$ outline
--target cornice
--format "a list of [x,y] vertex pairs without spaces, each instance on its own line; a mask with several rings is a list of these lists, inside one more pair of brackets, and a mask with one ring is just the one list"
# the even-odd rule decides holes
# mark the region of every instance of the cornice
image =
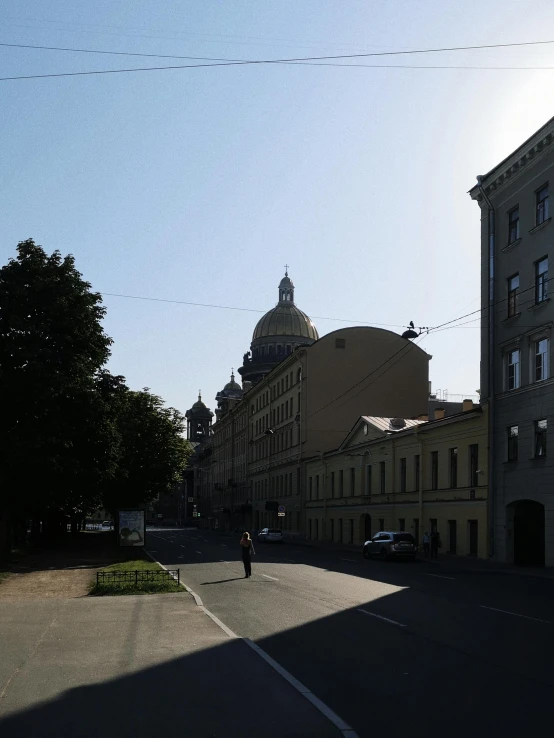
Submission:
[[[544,157],[551,150],[554,139],[554,118],[550,121],[525,142],[514,152],[488,173],[482,177],[482,186],[487,195],[494,196],[511,182],[524,174],[528,169],[530,164],[535,163]],[[475,185],[469,192],[471,198],[480,202],[482,198],[479,187]]]

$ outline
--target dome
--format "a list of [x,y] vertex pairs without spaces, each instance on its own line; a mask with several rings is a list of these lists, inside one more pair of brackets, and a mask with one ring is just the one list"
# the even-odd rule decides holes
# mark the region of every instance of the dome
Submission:
[[294,289],[294,285],[292,281],[288,276],[287,272],[284,277],[282,279],[279,285],[279,289]]
[[200,391],[199,393],[198,400],[193,404],[192,408],[185,413],[185,417],[190,418],[211,418],[213,414],[210,409],[206,406],[202,400]]
[[[252,340],[255,341],[262,338],[284,336],[305,338],[311,341],[318,340],[319,336],[316,327],[308,316],[301,310],[292,303],[280,302],[277,306],[266,313],[259,321],[255,327]],[[286,279],[290,282],[286,276],[282,281]]]
[[235,377],[234,373],[232,373],[230,382],[227,383],[224,388],[224,391],[231,391],[235,392],[237,391],[242,392],[242,389],[240,385],[235,381]]

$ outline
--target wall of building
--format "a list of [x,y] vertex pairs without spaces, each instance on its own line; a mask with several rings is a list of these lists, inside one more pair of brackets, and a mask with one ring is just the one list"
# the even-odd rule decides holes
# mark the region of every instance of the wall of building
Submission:
[[[493,349],[496,408],[492,419],[494,443],[494,525],[495,559],[516,563],[522,546],[517,546],[518,534],[514,529],[514,511],[520,500],[537,502],[544,512],[544,529],[540,534],[546,566],[554,566],[554,453],[547,442],[547,454],[536,459],[535,438],[535,423],[543,418],[552,425],[554,421],[554,380],[552,376],[552,325],[554,321],[554,307],[550,299],[538,301],[535,280],[537,262],[545,257],[554,258],[553,242],[554,228],[550,218],[537,226],[536,191],[549,182],[551,193],[554,186],[554,119],[484,179],[483,184],[495,210],[496,236],[495,280],[496,302],[494,313],[495,344]],[[486,310],[488,302],[488,208],[481,201],[482,305]],[[536,382],[536,342],[543,338],[548,340],[548,379]],[[488,361],[488,321],[484,319],[482,338],[482,396],[487,399],[489,392]],[[510,388],[508,370],[510,352],[520,350],[520,387]],[[517,462],[508,459],[508,428],[518,427],[519,451]],[[514,311],[508,299],[508,279],[519,274],[519,290]],[[510,239],[509,215],[515,207],[519,208],[519,237]],[[524,548],[533,547],[533,541],[526,540]],[[475,188],[471,196],[476,198],[480,195]]]
[[[487,415],[479,408],[454,417],[423,424],[417,428],[398,432],[392,435],[369,433],[366,441],[360,440],[360,435],[354,434],[352,444],[307,461],[306,535],[312,539],[347,543],[361,546],[366,539],[380,530],[405,530],[413,533],[419,542],[424,531],[437,527],[443,542],[443,550],[460,555],[474,555],[487,558]],[[470,474],[470,448],[477,446],[479,474]],[[457,473],[455,481],[451,476],[451,449],[457,449]],[[432,453],[437,453],[438,467],[435,485],[432,469]],[[451,551],[453,527],[456,523],[456,547]],[[470,529],[473,533],[470,546]],[[403,482],[403,467],[406,471]]]

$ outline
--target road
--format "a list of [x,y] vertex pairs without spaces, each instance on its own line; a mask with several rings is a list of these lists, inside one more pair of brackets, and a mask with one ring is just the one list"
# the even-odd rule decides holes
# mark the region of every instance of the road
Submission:
[[148,532],[148,547],[154,557],[168,568],[180,568],[182,580],[201,597],[204,605],[238,636],[251,639],[352,726],[361,738],[382,730],[428,738],[435,730],[449,737],[524,735],[551,724],[551,702],[554,686],[554,580],[494,572],[454,568],[428,561],[414,563],[365,561],[358,554],[317,549],[296,544],[256,544],[252,577],[245,580],[237,539],[199,530],[157,529]]

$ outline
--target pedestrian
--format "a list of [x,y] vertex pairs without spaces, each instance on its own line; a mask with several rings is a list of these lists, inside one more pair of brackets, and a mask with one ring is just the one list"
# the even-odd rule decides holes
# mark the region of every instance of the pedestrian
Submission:
[[251,555],[255,553],[252,540],[248,532],[244,532],[242,537],[240,541],[240,545],[242,549],[242,557],[245,573],[245,578],[251,577]]
[[441,546],[440,535],[437,530],[433,530],[431,534],[431,558],[437,558],[438,550]]
[[430,547],[430,537],[428,531],[426,530],[422,538],[423,547],[424,551],[424,557],[428,559]]

